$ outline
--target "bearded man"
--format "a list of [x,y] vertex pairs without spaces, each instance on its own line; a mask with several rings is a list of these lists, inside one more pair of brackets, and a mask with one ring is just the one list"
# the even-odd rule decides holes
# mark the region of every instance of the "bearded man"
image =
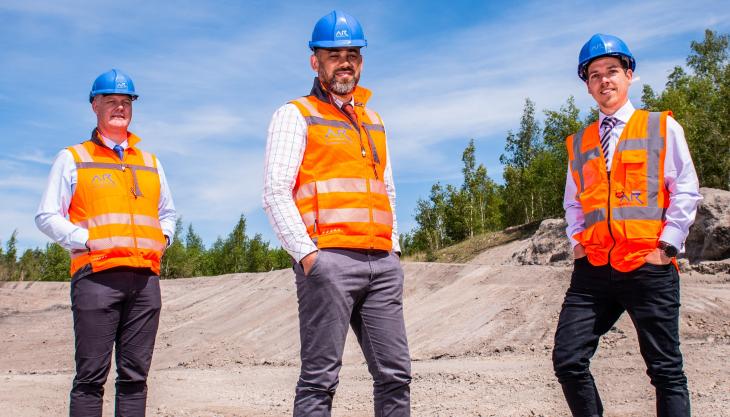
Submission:
[[354,17],[335,10],[317,22],[309,45],[313,52],[310,63],[317,76],[310,94],[291,101],[276,111],[269,127],[266,153],[263,206],[280,241],[293,259],[298,302],[301,349],[301,370],[294,403],[294,415],[311,417],[330,416],[333,397],[337,388],[346,336],[350,325],[358,339],[374,381],[374,416],[410,416],[410,360],[402,308],[403,279],[395,213],[395,192],[384,125],[378,114],[366,106],[371,91],[358,86],[363,60],[360,49],[367,45],[360,23]]

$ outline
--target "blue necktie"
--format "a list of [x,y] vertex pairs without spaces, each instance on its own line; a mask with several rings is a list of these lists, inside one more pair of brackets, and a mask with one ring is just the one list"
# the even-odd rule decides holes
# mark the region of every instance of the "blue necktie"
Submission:
[[115,145],[113,148],[113,149],[116,153],[121,161],[122,159],[123,161],[124,153],[124,148],[119,145]]

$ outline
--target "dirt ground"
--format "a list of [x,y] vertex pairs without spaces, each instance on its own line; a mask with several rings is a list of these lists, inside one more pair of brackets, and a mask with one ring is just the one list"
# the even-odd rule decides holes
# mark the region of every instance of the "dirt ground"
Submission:
[[[562,298],[569,281],[570,268],[511,265],[508,258],[524,243],[519,241],[487,251],[467,264],[405,263],[406,279],[405,308],[408,335],[413,358],[412,411],[413,416],[569,416],[551,367],[552,338]],[[149,386],[148,415],[161,417],[266,416],[291,416],[293,394],[298,372],[298,332],[293,274],[289,270],[261,273],[163,281],[163,310]],[[11,283],[0,283],[0,416],[28,417],[65,415],[68,407],[68,393],[73,375],[73,340],[68,283]],[[682,274],[682,301],[681,332],[694,416],[730,416],[730,275],[705,275],[694,272]],[[608,416],[653,416],[654,392],[646,374],[630,320],[625,315],[603,339],[592,365]],[[354,337],[350,337],[333,410],[335,416],[372,416],[372,383]],[[113,416],[113,369],[105,398],[105,416]]]

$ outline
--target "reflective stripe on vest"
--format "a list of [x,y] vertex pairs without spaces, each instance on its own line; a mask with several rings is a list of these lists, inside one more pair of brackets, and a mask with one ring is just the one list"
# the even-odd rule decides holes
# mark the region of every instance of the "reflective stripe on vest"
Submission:
[[[341,209],[325,209],[319,210],[319,224],[322,225],[337,223],[348,223],[352,222],[361,223],[368,223],[371,221],[369,211],[369,209],[363,208],[345,208]],[[393,218],[391,211],[373,210],[373,222],[385,225],[392,225]],[[315,221],[315,217],[314,212],[302,213],[302,217],[304,224],[309,227],[314,225]]]
[[373,179],[351,178],[333,178],[328,180],[311,182],[311,183],[301,185],[298,189],[295,196],[295,200],[300,200],[314,196],[317,193],[352,192],[359,192],[363,193],[368,191],[368,181],[370,186],[370,191],[379,194],[387,195],[385,183],[381,181]]
[[132,222],[137,225],[161,228],[159,219],[151,216],[136,214],[131,215],[127,213],[106,213],[78,222],[77,225],[87,229],[91,227],[96,227],[113,224],[125,224],[129,225],[133,224]]

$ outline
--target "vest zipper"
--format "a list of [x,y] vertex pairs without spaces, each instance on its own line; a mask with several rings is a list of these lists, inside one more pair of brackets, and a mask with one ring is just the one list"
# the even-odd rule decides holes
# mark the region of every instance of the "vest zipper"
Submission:
[[[362,132],[360,128],[359,123],[357,123],[346,114],[340,107],[335,105],[330,98],[330,103],[342,114],[348,119],[353,127],[354,127],[358,134],[360,144],[361,152],[361,156],[365,159],[367,156],[367,152],[364,145],[362,136]],[[378,174],[374,159],[371,156],[371,164],[376,179],[380,179]]]
[[[140,256],[137,238],[137,234],[135,228],[134,213],[131,201],[127,199],[129,208],[130,220],[130,224],[134,243],[135,257],[135,263],[138,263]],[[134,186],[130,186],[129,182],[126,176],[126,165],[120,160],[121,164],[122,174],[125,182],[125,186],[129,186],[130,189],[136,200],[137,196]],[[130,168],[131,175],[135,175],[134,169]],[[143,265],[136,265],[137,267],[141,267]]]
[[607,257],[608,257],[608,265],[612,271],[611,260],[611,253],[616,243],[615,239],[612,233],[611,218],[611,180],[610,171],[607,171],[608,183],[608,194],[607,199],[608,197],[607,208],[607,221],[608,231],[613,243],[609,249]]
[[[372,193],[370,187],[370,183],[368,179],[365,179],[368,198],[368,207],[370,219],[370,223],[368,228],[368,232],[370,243],[370,249],[374,248],[373,242],[374,238],[374,231],[373,233],[374,221],[373,217],[374,215],[373,208]],[[362,131],[358,123],[348,115],[338,106],[333,104],[330,96],[330,103],[342,114],[348,119],[357,132],[360,142],[361,154],[364,159],[368,156],[363,142]],[[375,179],[379,179],[374,159],[371,157],[370,165],[371,165],[374,173]],[[369,163],[365,160],[366,165]]]

